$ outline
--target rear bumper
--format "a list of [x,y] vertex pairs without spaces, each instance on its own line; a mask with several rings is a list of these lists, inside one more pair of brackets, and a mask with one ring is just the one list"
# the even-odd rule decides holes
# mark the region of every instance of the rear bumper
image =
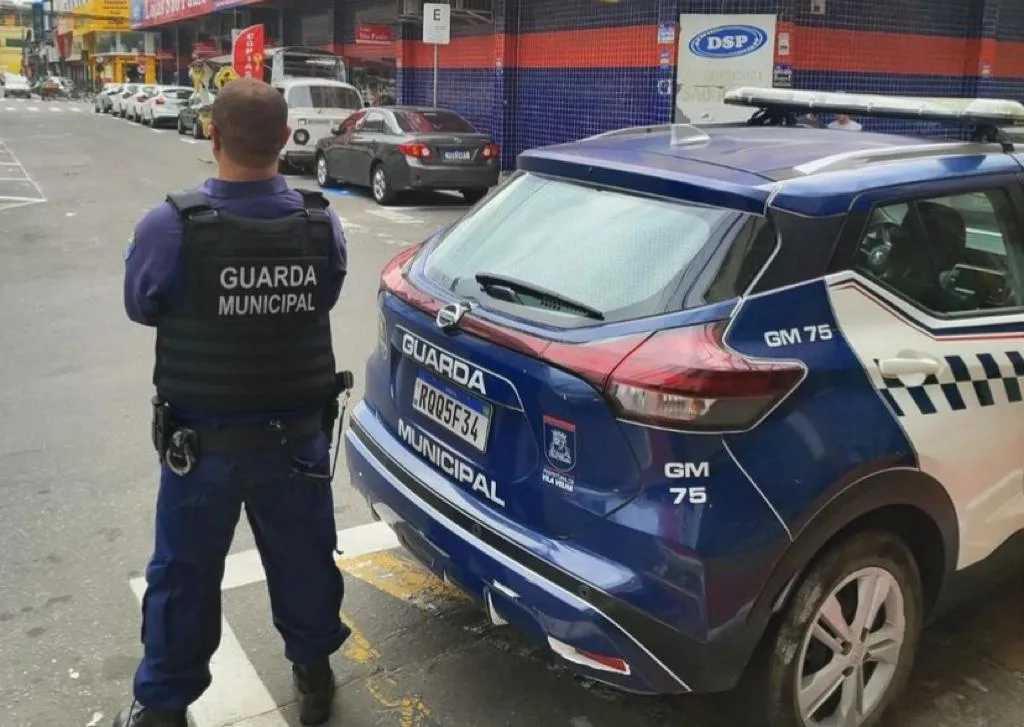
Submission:
[[[537,534],[530,543],[519,533],[513,534],[482,510],[472,514],[441,495],[449,485],[443,477],[406,451],[379,421],[364,401],[355,406],[346,436],[347,463],[352,482],[377,514],[393,528],[408,551],[436,574],[460,587],[483,604],[493,620],[506,621],[550,649],[565,666],[585,676],[632,692],[666,694],[721,690],[725,684],[734,683],[743,667],[712,643],[700,642],[655,619],[579,575],[588,574],[598,581],[607,573],[622,573],[622,567],[564,541],[553,542]],[[607,660],[622,660],[628,667],[624,670],[607,666]],[[572,562],[572,572],[556,564],[549,556],[556,555],[561,563]],[[600,655],[605,665],[585,655]]]
[[290,164],[297,166],[310,166],[314,163],[315,151],[315,146],[308,148],[293,148],[284,150],[280,156],[281,160],[285,161]]
[[405,177],[396,181],[396,186],[401,189],[415,190],[420,189],[487,189],[498,184],[501,166],[496,163],[485,167],[459,168],[425,166],[417,162],[411,162],[406,164]]

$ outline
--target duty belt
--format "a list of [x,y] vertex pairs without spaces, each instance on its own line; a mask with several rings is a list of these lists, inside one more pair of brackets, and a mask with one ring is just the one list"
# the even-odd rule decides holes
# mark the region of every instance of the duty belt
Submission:
[[[176,420],[168,404],[158,396],[153,397],[152,441],[161,462],[165,462],[174,473],[185,475],[194,468],[201,454],[251,452],[285,447],[292,441],[305,438],[323,432],[331,441],[335,423],[339,423],[337,433],[340,440],[340,422],[354,382],[351,372],[345,371],[336,375],[334,396],[319,411],[292,418],[277,418],[259,422],[238,421],[222,423],[216,426],[193,425]],[[333,480],[341,441],[335,441],[334,461],[327,479]]]

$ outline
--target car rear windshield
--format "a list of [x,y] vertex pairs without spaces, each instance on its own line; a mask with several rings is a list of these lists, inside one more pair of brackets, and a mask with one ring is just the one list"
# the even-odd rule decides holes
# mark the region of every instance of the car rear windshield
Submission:
[[401,131],[408,133],[476,133],[476,129],[466,120],[456,113],[449,111],[409,111],[401,110],[394,113]]
[[[735,237],[749,216],[736,211],[638,195],[525,173],[511,179],[487,201],[448,229],[426,259],[424,272],[432,281],[460,295],[516,315],[567,327],[593,325],[596,312],[603,321],[625,320],[668,312],[683,306],[682,278],[704,246]],[[477,281],[481,272],[517,282],[503,292]],[[538,291],[556,292],[566,305]],[[583,314],[572,303],[590,310],[589,317]]]
[[191,97],[194,92],[194,90],[190,88],[181,88],[177,89],[169,89],[164,91],[163,95],[171,98],[175,98],[181,100],[185,100]]

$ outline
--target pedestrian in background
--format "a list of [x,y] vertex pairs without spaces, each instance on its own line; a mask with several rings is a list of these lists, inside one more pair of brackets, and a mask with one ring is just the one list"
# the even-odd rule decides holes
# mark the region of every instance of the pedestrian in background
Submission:
[[155,521],[155,548],[146,572],[147,586],[142,605],[143,657],[134,678],[134,702],[114,719],[114,727],[187,727],[186,711],[211,684],[209,664],[221,637],[221,584],[226,556],[243,506],[265,569],[273,617],[292,668],[303,725],[324,724],[329,718],[335,687],[329,659],[351,633],[339,618],[345,584],[334,560],[337,545],[330,459],[331,434],[339,413],[339,397],[351,387],[351,373],[336,373],[329,312],[337,302],[347,270],[346,244],[340,222],[320,193],[292,190],[277,172],[278,156],[290,134],[284,97],[262,81],[241,78],[225,86],[212,106],[211,141],[219,172],[196,190],[173,195],[139,221],[125,255],[124,303],[130,320],[156,329],[155,389],[152,439],[162,466]]

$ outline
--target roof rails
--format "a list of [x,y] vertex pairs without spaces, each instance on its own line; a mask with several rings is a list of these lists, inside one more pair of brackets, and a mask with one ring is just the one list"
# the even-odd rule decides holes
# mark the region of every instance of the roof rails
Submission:
[[669,123],[667,124],[634,126],[616,129],[590,136],[579,141],[591,141],[603,139],[610,139],[641,134],[650,134],[670,132],[670,144],[674,146],[707,142],[711,137],[697,126],[683,123]]
[[727,91],[724,98],[726,104],[751,107],[759,109],[748,121],[748,125],[770,125],[797,126],[797,113],[825,112],[881,118],[927,121],[951,125],[965,125],[973,127],[972,140],[976,142],[998,142],[1006,152],[1013,151],[1013,143],[1003,131],[1004,127],[1024,126],[1024,105],[1014,100],[952,97],[946,98],[856,94],[753,87],[739,87]]

